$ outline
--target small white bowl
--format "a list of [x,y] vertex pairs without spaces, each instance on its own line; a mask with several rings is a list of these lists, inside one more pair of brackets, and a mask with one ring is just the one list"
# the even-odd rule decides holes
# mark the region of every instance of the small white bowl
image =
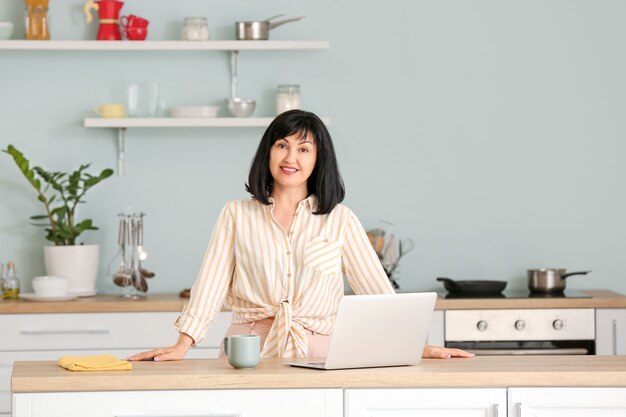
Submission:
[[62,297],[68,295],[69,285],[69,281],[67,278],[59,276],[40,276],[34,278],[32,281],[32,286],[36,295],[40,297]]
[[1,21],[0,24],[0,40],[6,40],[10,39],[13,33],[14,28],[14,24],[12,22],[6,21]]
[[205,118],[216,117],[218,112],[220,108],[219,106],[183,106],[181,107],[174,107],[170,109],[170,113],[171,117],[182,118]]

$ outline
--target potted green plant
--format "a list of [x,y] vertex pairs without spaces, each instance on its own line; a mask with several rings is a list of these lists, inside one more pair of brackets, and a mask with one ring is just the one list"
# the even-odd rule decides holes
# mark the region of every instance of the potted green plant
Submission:
[[85,192],[113,174],[112,169],[104,169],[99,175],[94,176],[86,172],[90,164],[82,165],[71,173],[55,171],[48,171],[39,166],[31,167],[29,162],[20,151],[11,145],[2,151],[11,156],[19,169],[37,193],[37,197],[44,207],[46,213],[29,217],[35,221],[35,225],[45,227],[46,239],[55,245],[43,247],[47,275],[66,276],[70,282],[70,293],[85,296],[95,294],[95,284],[97,275],[99,256],[99,245],[91,245],[77,244],[77,239],[86,230],[97,230],[90,218],[78,222],[76,214],[78,206],[84,202]]

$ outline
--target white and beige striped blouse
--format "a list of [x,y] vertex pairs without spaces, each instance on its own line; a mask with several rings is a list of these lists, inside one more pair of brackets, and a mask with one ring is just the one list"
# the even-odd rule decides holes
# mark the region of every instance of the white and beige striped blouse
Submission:
[[253,199],[228,202],[222,210],[214,230],[197,279],[192,289],[190,299],[176,322],[177,331],[190,335],[197,344],[205,337],[207,329],[223,305],[233,311],[233,323],[244,323],[274,317],[274,321],[262,350],[262,357],[306,357],[307,345],[306,329],[323,334],[330,334],[333,328],[338,304],[344,293],[343,274],[356,294],[393,293],[394,291],[360,222],[351,210],[340,203],[327,215],[313,215],[317,198],[310,196],[298,204],[290,230],[285,231],[273,215],[274,204],[264,205]]

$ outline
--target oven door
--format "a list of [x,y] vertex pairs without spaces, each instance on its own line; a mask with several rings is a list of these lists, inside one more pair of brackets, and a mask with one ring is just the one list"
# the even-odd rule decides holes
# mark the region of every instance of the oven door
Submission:
[[444,342],[446,347],[463,349],[481,355],[595,355],[595,310],[587,308],[575,308],[573,309],[504,309],[482,310],[446,310],[444,321]]
[[445,346],[449,348],[456,348],[468,351],[479,356],[495,356],[518,355],[595,355],[595,342],[592,340],[582,340],[568,341],[560,340],[558,341],[487,341],[465,342],[445,342]]

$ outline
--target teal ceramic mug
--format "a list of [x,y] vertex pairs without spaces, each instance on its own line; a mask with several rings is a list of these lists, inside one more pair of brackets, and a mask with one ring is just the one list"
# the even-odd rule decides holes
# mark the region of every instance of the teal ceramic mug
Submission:
[[260,358],[260,336],[256,335],[233,335],[224,338],[224,351],[228,359],[229,364],[235,368],[252,368],[258,365]]

